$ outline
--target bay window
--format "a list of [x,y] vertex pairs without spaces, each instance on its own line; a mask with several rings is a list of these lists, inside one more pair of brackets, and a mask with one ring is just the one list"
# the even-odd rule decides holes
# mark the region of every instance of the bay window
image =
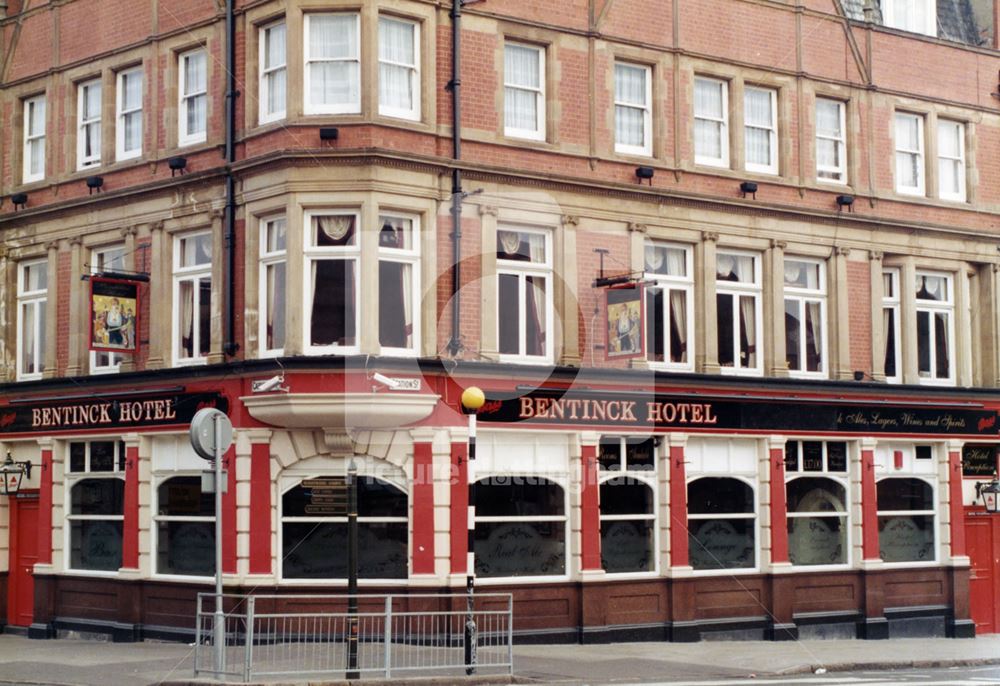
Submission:
[[141,68],[137,68],[117,73],[116,116],[116,160],[123,160],[138,157],[142,154],[143,132],[143,73]]
[[156,547],[155,566],[156,573],[199,576],[210,576],[215,574],[215,497],[213,493],[201,491],[201,475],[172,476],[161,482],[156,491],[157,499],[154,519]]
[[651,68],[617,61],[614,66],[615,94],[615,152],[648,156],[652,154],[651,79]]
[[504,107],[505,135],[544,141],[546,134],[545,107],[545,53],[541,47],[509,42],[504,45]]
[[353,212],[310,212],[306,214],[305,271],[305,314],[304,318],[306,351],[314,353],[353,351],[357,349],[358,315],[360,308],[360,296],[358,287],[360,251],[358,231],[359,214]]
[[955,377],[953,352],[954,348],[954,306],[953,279],[951,275],[917,271],[915,284],[918,372],[921,383],[954,383]]
[[26,183],[40,180],[45,177],[46,138],[46,95],[41,95],[23,100],[23,168],[22,181]]
[[102,90],[101,79],[94,79],[77,85],[77,170],[100,165],[101,161],[101,154]]
[[48,264],[47,260],[37,260],[18,264],[17,300],[17,380],[39,379],[45,368],[45,361],[48,276],[47,272]]
[[667,368],[689,371],[693,369],[693,299],[694,285],[692,265],[692,251],[690,247],[649,241],[644,248],[644,279],[647,283],[645,294],[646,317],[647,357],[648,361]]
[[207,134],[207,64],[206,53],[203,48],[181,54],[178,59],[179,84],[178,88],[179,96],[179,145],[186,145],[205,141]]
[[379,323],[379,342],[383,352],[414,353],[418,352],[419,328],[417,324],[420,305],[419,290],[419,239],[416,218],[386,214],[380,217],[381,228],[379,234],[378,263],[379,282],[378,301]]
[[[115,272],[121,273],[125,271],[125,245],[119,245],[95,250],[91,254],[90,270],[92,274]],[[119,371],[123,355],[119,353],[106,351],[90,351],[90,370],[92,374],[114,373]],[[122,329],[131,331],[131,335],[136,335],[134,326],[137,312],[123,313]],[[130,330],[128,326],[129,319],[133,325]],[[126,341],[127,346],[130,341]]]
[[880,557],[886,563],[909,562],[932,562],[936,560],[936,516],[933,485],[922,479],[893,477],[880,480],[876,483]]
[[287,253],[286,238],[286,221],[284,216],[267,218],[260,220],[260,252],[259,297],[260,309],[258,338],[261,356],[277,356],[283,352],[285,341],[286,295],[287,291],[286,278]]
[[937,141],[939,197],[943,199],[964,202],[966,198],[965,151],[965,126],[960,122],[938,119],[937,123],[938,135]]
[[739,479],[727,477],[702,477],[691,481],[687,487],[689,558],[692,568],[696,570],[724,570],[756,567],[756,507],[754,490],[751,485]]
[[119,441],[70,442],[66,463],[66,488],[69,500],[67,509],[68,567],[75,570],[117,572],[122,563],[122,550],[124,499],[125,444]]
[[817,98],[815,103],[816,169],[817,180],[823,182],[847,183],[846,154],[845,119],[846,104],[844,102],[822,98]]
[[304,78],[305,114],[360,113],[360,15],[345,13],[307,13],[304,23],[305,44],[304,49],[305,68]]
[[551,334],[553,317],[551,233],[540,230],[502,226],[497,233],[496,246],[497,258],[498,298],[497,316],[498,320],[499,352],[503,361],[546,361],[552,358],[553,343]]
[[896,192],[905,194],[923,195],[925,191],[924,148],[924,117],[917,114],[899,112],[895,113],[895,149],[896,171]]
[[695,163],[722,167],[729,166],[728,124],[728,84],[722,80],[696,76],[694,86],[694,141]]
[[173,325],[174,361],[177,365],[204,362],[210,349],[212,271],[212,232],[197,232],[176,237],[174,244]]
[[379,113],[386,116],[415,120],[420,119],[419,31],[419,26],[414,22],[385,16],[381,16],[378,23],[379,33]]
[[723,373],[746,374],[760,374],[762,366],[759,353],[761,348],[761,313],[760,309],[761,285],[760,260],[759,255],[753,254],[720,251],[717,255],[716,279],[717,328],[719,363]]
[[770,174],[778,174],[777,100],[777,90],[747,86],[744,91],[744,116],[745,162],[747,171],[753,171]]
[[260,75],[259,98],[259,122],[264,123],[279,120],[285,117],[286,107],[287,64],[286,24],[282,21],[263,26],[259,31],[259,69]]
[[902,376],[901,357],[900,322],[900,269],[893,268],[884,270],[882,275],[883,280],[882,314],[884,349],[884,361],[883,372],[887,383],[900,383]]
[[795,374],[826,376],[826,307],[825,264],[821,261],[786,257],[784,264],[784,290],[786,357],[788,369]]

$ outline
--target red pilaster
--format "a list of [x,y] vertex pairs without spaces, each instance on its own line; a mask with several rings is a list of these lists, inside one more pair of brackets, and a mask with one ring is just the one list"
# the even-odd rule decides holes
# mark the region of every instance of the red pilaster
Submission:
[[250,496],[249,523],[249,574],[270,574],[272,553],[271,548],[271,490],[270,467],[270,448],[268,442],[251,444]]
[[235,447],[231,446],[223,458],[223,466],[227,473],[227,490],[223,497],[222,539],[223,573],[235,574],[237,570],[237,542],[236,519],[236,480]]
[[863,531],[863,559],[868,560],[876,560],[880,559],[877,512],[877,493],[875,479],[874,450],[870,449],[862,449],[861,456],[862,525]]
[[600,542],[600,521],[598,476],[596,456],[597,452],[597,447],[593,445],[582,445],[581,450],[581,475],[582,479],[581,498],[581,569],[586,570],[602,570]]
[[38,545],[38,564],[52,564],[52,523],[53,483],[52,472],[53,454],[51,448],[42,448],[41,453],[41,466],[39,500],[38,529],[39,540]]
[[414,574],[434,574],[434,518],[433,467],[432,443],[428,442],[414,442],[412,501],[413,505],[412,542],[412,570]]
[[682,567],[689,566],[689,556],[686,493],[686,475],[684,447],[675,445],[670,447],[669,452],[670,504],[670,529],[671,567]]
[[951,553],[953,557],[966,556],[966,551],[964,513],[962,498],[962,470],[961,455],[959,451],[949,451],[949,485],[950,507]]
[[451,463],[452,473],[450,501],[450,565],[452,574],[467,574],[468,534],[468,500],[469,496],[468,473],[468,445],[464,442],[452,442],[451,447]]
[[139,565],[139,553],[138,549],[139,531],[139,488],[138,445],[127,445],[125,459],[124,517],[123,526],[122,559],[122,568],[137,569]]
[[785,563],[789,562],[787,523],[787,516],[785,486],[784,449],[780,447],[773,447],[769,449],[770,483],[771,563]]

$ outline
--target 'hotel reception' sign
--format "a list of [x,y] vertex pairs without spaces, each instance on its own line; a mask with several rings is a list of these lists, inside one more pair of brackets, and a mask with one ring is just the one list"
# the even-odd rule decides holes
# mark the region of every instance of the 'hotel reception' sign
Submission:
[[811,402],[755,398],[737,399],[706,396],[664,396],[625,391],[619,398],[610,393],[576,392],[544,389],[530,392],[517,398],[492,399],[487,392],[487,401],[477,414],[480,421],[514,423],[572,425],[607,425],[625,428],[632,427],[717,430],[779,431],[784,430],[827,432],[945,434],[996,436],[998,432],[997,413],[983,409],[900,405],[875,405]]

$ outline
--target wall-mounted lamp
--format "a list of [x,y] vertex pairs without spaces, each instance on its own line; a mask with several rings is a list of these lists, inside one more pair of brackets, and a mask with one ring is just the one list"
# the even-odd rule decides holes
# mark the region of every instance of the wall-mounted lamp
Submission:
[[740,183],[740,190],[743,198],[745,198],[747,194],[751,194],[754,200],[756,197],[756,193],[758,189],[758,184],[755,182],[745,181]]
[[86,178],[86,185],[89,191],[89,194],[93,194],[94,191],[101,192],[104,181],[103,176],[91,176]]
[[646,166],[640,166],[635,169],[635,175],[641,184],[642,179],[649,180],[649,185],[651,185],[655,172],[654,168]]
[[1000,481],[996,479],[990,482],[976,482],[975,486],[977,498],[982,498],[985,508],[988,513],[995,513],[1000,512]]
[[31,463],[27,461],[15,462],[12,457],[11,453],[8,449],[4,462],[0,467],[0,478],[2,478],[2,491],[4,495],[11,496],[16,495],[21,487],[22,480],[26,475],[30,480],[31,467]]
[[320,140],[326,141],[331,140],[337,140],[339,137],[339,129],[335,127],[320,127],[319,132]]
[[168,158],[168,167],[171,171],[171,177],[178,173],[182,174],[185,173],[187,162],[187,158],[180,156]]
[[28,195],[25,193],[15,193],[10,196],[10,200],[14,206],[15,211],[19,208],[24,209],[28,200]]
[[836,203],[838,207],[838,211],[842,210],[845,207],[847,207],[849,212],[853,212],[853,204],[855,200],[854,196],[845,194],[836,196]]

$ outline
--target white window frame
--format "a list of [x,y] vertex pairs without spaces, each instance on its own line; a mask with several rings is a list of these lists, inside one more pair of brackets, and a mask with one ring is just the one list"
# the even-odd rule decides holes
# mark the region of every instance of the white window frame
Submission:
[[[277,121],[285,118],[287,109],[287,25],[284,19],[262,26],[258,30],[259,54],[259,108],[258,119],[261,124]],[[280,64],[268,64],[268,52],[267,48],[270,43],[272,32],[280,29],[284,36],[285,50]],[[281,72],[285,73],[285,88],[282,94],[282,108],[269,111],[269,103],[273,94],[271,90],[271,78]]]
[[[651,368],[690,372],[694,370],[695,345],[693,248],[689,245],[657,241],[647,241],[646,249],[664,248],[685,251],[685,276],[674,276],[645,271],[642,279],[647,282],[646,289],[647,295],[651,290],[659,290],[663,292],[664,352],[664,359],[660,361],[652,360],[652,349],[646,349],[646,358]],[[679,363],[671,361],[670,339],[669,328],[672,312],[671,292],[683,291],[684,295],[687,325],[686,327],[687,361]],[[651,314],[646,312],[647,332],[653,319]],[[648,306],[645,296],[643,306]]]
[[[893,310],[893,327],[894,341],[893,352],[896,368],[896,374],[892,376],[885,375],[885,381],[889,383],[897,384],[902,382],[902,361],[901,324],[900,320],[901,314],[901,293],[900,289],[901,279],[900,269],[896,267],[883,268],[883,282],[888,279],[891,291],[887,293],[884,287],[882,301],[883,323],[885,319],[884,314],[885,310]],[[887,342],[889,331],[883,331],[883,344]],[[885,374],[884,361],[882,371]],[[882,356],[884,360],[884,350]]]
[[[698,82],[714,85],[720,91],[721,105],[721,117],[716,117],[703,113],[699,113],[697,109],[697,97],[693,95],[692,103],[694,120],[694,126],[692,142],[696,164],[717,167],[728,167],[730,163],[729,138],[729,83],[721,79],[705,76],[696,76],[694,88],[696,93]],[[718,126],[720,141],[719,139],[720,157],[710,157],[697,151],[697,124],[699,120],[711,122]]]
[[[19,262],[17,272],[17,363],[17,381],[23,381],[41,378],[45,368],[48,283],[50,279],[47,258]],[[24,339],[24,311],[30,307],[33,311],[34,334],[33,338],[34,346],[33,355],[35,362],[35,372],[24,371],[27,361],[22,343]],[[44,264],[46,279],[46,288],[29,290],[25,288],[27,269]]]
[[[363,87],[361,80],[361,36],[360,17],[359,13],[343,12],[309,12],[304,14],[303,33],[304,84],[303,88],[304,110],[305,115],[322,114],[357,114],[361,112],[361,91]],[[310,24],[313,18],[321,16],[342,17],[349,17],[353,20],[355,35],[355,41],[358,51],[354,55],[341,58],[312,58],[310,50]],[[342,103],[313,103],[310,97],[312,64],[322,62],[339,62],[352,62],[357,74],[358,91],[355,98]]]
[[[117,521],[124,522],[124,501],[122,515],[78,515],[72,513],[72,497],[75,486],[82,481],[89,479],[116,479],[125,483],[125,472],[119,468],[126,455],[119,454],[122,449],[120,437],[113,435],[101,438],[68,441],[64,447],[64,488],[65,498],[64,503],[65,523],[63,537],[65,570],[74,574],[98,576],[117,576],[119,570],[96,570],[72,567],[72,521]],[[91,443],[109,441],[114,444],[113,471],[90,471]],[[85,445],[85,471],[70,471],[70,452],[72,443],[81,443]],[[124,523],[122,546],[124,556]]]
[[[815,106],[816,111],[820,107],[820,103],[835,105],[838,113],[838,135],[828,135],[820,132],[818,125],[818,115],[814,114],[814,123],[816,143],[815,149],[816,159],[816,180],[820,183],[847,184],[846,133],[846,102],[839,100],[817,96]],[[841,163],[836,166],[824,166],[819,163],[819,142],[822,140],[832,141],[835,145],[837,158]]]
[[[926,191],[925,146],[925,118],[922,114],[898,111],[894,115],[894,132],[895,152],[894,156],[895,188],[897,193],[908,195],[924,195]],[[903,185],[899,169],[901,155],[910,156],[916,158],[916,168],[918,176],[916,186]],[[906,120],[916,121],[917,125],[917,137],[918,147],[914,149],[902,148],[899,133],[900,124]]]
[[[785,255],[785,263],[796,262],[818,267],[819,286],[814,289],[789,285],[785,283],[783,287],[783,313],[787,310],[789,301],[797,302],[797,313],[801,328],[799,339],[798,359],[803,368],[796,370],[789,368],[789,375],[793,377],[810,378],[827,378],[829,367],[828,361],[829,355],[829,320],[827,306],[827,279],[826,264],[824,260],[792,255]],[[807,348],[806,323],[806,305],[818,302],[820,310],[821,339],[818,343],[821,363],[819,371],[809,371],[805,369]]]
[[[163,522],[179,522],[210,523],[215,524],[214,510],[212,515],[159,515],[160,503],[159,495],[161,486],[170,480],[177,477],[199,477],[205,472],[185,471],[176,471],[155,475],[152,486],[153,502],[151,508],[152,517],[151,534],[151,560],[154,576],[158,578],[187,579],[206,579],[213,578],[212,574],[208,576],[164,572],[159,569],[159,547],[160,541],[159,524]],[[215,530],[213,525],[213,536]]]
[[[965,202],[967,198],[966,182],[965,137],[966,126],[963,122],[938,118],[937,123],[938,178],[939,198],[959,202]],[[957,171],[958,191],[945,191],[944,186],[945,175],[943,171],[947,165]],[[943,147],[942,142],[946,135],[953,135],[958,145],[957,157],[945,155],[942,151]]]
[[[652,70],[649,66],[623,61],[616,61],[614,65],[615,80],[617,85],[619,68],[641,71],[643,75],[644,85],[644,101],[640,103],[620,101],[617,97],[617,86],[614,91],[615,131],[615,152],[625,154],[644,156],[652,156]],[[619,142],[617,138],[618,120],[618,113],[620,109],[627,109],[640,110],[642,114],[642,136],[643,144],[639,146],[630,145]]]
[[[768,174],[778,174],[779,168],[779,153],[777,123],[777,115],[778,93],[775,89],[750,85],[744,87],[744,151],[745,167],[747,171]],[[749,123],[747,119],[746,97],[752,91],[767,94],[770,100],[771,120],[768,125],[754,124]],[[751,163],[749,160],[748,129],[757,129],[767,131],[768,137],[770,164]]]
[[[46,170],[46,150],[47,104],[45,93],[23,100],[23,171],[22,182],[27,183],[41,180],[45,178]],[[40,148],[40,168],[37,172],[33,172],[31,167],[32,151],[36,148]],[[35,118],[32,114],[39,109],[41,110],[41,130],[36,130],[34,126]]]
[[[102,155],[102,132],[103,88],[101,78],[80,82],[77,87],[77,170],[100,166]],[[85,116],[89,90],[96,88],[98,93],[98,108],[96,114],[91,112],[89,117]],[[89,157],[86,152],[88,139],[88,133],[92,127],[96,127],[96,152],[92,151]]]
[[[882,0],[883,24],[888,27],[931,36],[937,36],[937,8],[935,0]],[[905,4],[911,5],[920,4],[924,5],[924,22],[921,24],[906,22],[903,9],[900,5]]]
[[[928,342],[931,348],[928,352],[930,367],[929,376],[922,376],[919,370],[919,342],[918,330],[914,330],[914,335],[917,336],[916,347],[918,354],[918,382],[923,385],[954,385],[956,380],[956,372],[957,358],[955,346],[955,318],[956,314],[954,289],[956,281],[954,274],[927,270],[917,270],[915,274],[917,283],[912,284],[912,294],[915,304],[916,321],[913,326],[917,327],[920,314],[926,312],[928,316]],[[949,357],[949,373],[947,377],[937,377],[937,362],[936,358],[937,340],[936,329],[934,325],[935,315],[941,313],[948,314],[947,341]],[[944,278],[947,290],[947,300],[935,301],[915,298],[920,278],[925,277]]]
[[660,451],[653,440],[653,469],[630,469],[628,456],[629,439],[652,438],[648,436],[640,437],[624,435],[606,435],[601,437],[601,442],[613,439],[619,440],[619,458],[618,469],[600,469],[598,489],[609,481],[621,480],[625,483],[640,484],[651,490],[651,512],[642,514],[620,514],[616,515],[606,514],[599,508],[599,519],[601,523],[608,521],[646,521],[653,522],[652,559],[651,569],[647,571],[607,572],[605,573],[616,578],[629,577],[643,577],[657,575],[659,571],[659,527],[656,523],[659,506],[659,498],[656,485]]
[[[876,536],[878,536],[878,521],[880,517],[909,516],[929,516],[932,520],[932,529],[934,533],[934,539],[932,547],[934,554],[933,559],[917,561],[889,562],[883,560],[882,564],[892,568],[919,567],[938,564],[941,554],[939,549],[942,544],[941,522],[938,510],[938,485],[936,480],[925,476],[910,472],[884,476],[876,480]],[[878,509],[877,496],[877,488],[879,483],[892,479],[905,479],[922,481],[931,487],[931,500],[933,507],[929,510],[884,510]]]
[[[214,241],[210,229],[174,235],[173,246],[172,326],[171,336],[174,366],[206,364],[208,352],[201,354],[198,348],[201,337],[201,324],[198,314],[198,301],[201,281],[208,279],[210,286],[210,304],[214,299],[214,285],[212,277],[212,260],[216,259],[213,253],[209,263],[186,267],[182,267],[181,241],[207,235],[212,240],[214,254]],[[181,282],[193,282],[192,323],[193,357],[181,357],[180,335],[181,331],[180,318],[181,314],[180,287]],[[211,330],[208,336],[211,340]],[[209,326],[211,327],[211,316]]]
[[718,519],[748,519],[753,521],[754,543],[754,562],[753,566],[721,569],[698,569],[691,571],[696,576],[728,576],[759,573],[762,562],[762,551],[760,505],[760,495],[756,480],[750,476],[733,473],[722,473],[700,472],[687,475],[685,482],[685,500],[691,484],[698,480],[708,478],[737,480],[749,486],[754,500],[752,511],[748,513],[726,513],[690,514],[690,503],[686,502],[685,513],[689,535],[693,529],[691,522]]
[[[421,112],[420,41],[420,23],[415,21],[387,15],[380,15],[378,20],[379,24],[379,81],[380,87],[379,114],[383,116],[419,121]],[[382,59],[381,52],[382,36],[381,29],[383,22],[392,22],[398,24],[404,24],[412,28],[413,36],[413,53],[411,63],[392,62]],[[381,68],[383,64],[395,67],[408,69],[412,100],[410,109],[397,108],[383,104],[381,100]]]
[[[844,511],[839,513],[845,533],[845,562],[817,565],[793,565],[798,570],[823,569],[850,567],[852,560],[852,539],[851,534],[853,526],[851,519],[852,506],[850,477],[852,466],[852,444],[847,441],[816,439],[805,437],[795,437],[787,442],[796,442],[796,469],[786,469],[785,489],[786,518],[802,518],[832,516],[831,512],[810,512],[792,513],[787,506],[787,487],[790,482],[803,478],[821,478],[836,482],[844,489]],[[805,443],[822,443],[822,470],[805,470],[803,463],[803,447]],[[830,443],[845,443],[845,470],[831,470],[829,466],[828,448]],[[785,455],[787,460],[788,446],[786,442]]]
[[[114,271],[115,262],[120,262],[117,266],[119,271],[124,269],[124,263],[125,243],[93,249],[91,253],[90,274],[96,274],[106,271]],[[90,359],[89,370],[92,375],[120,373],[120,365],[124,357],[122,353],[107,351],[97,351],[91,350],[89,355]],[[112,255],[115,253],[120,253],[117,258]]]
[[[208,99],[207,95],[208,81],[208,56],[205,48],[198,48],[180,54],[177,59],[178,71],[178,145],[183,146],[207,141],[208,109]],[[205,90],[187,92],[188,87],[187,78],[187,62],[201,58],[205,72],[204,76]],[[203,130],[192,132],[188,130],[188,112],[194,101],[201,97],[205,102],[204,118],[201,124]]]
[[[332,354],[350,354],[359,352],[362,319],[361,310],[361,280],[360,276],[362,227],[360,210],[347,208],[332,208],[327,210],[320,209],[308,211],[304,214],[303,228],[304,239],[303,248],[304,257],[303,272],[303,314],[302,318],[303,332],[303,349],[305,354],[313,355]],[[311,345],[311,314],[313,305],[312,270],[312,263],[325,258],[331,258],[353,262],[355,306],[355,345],[342,346],[335,343],[328,345]],[[315,246],[312,225],[313,218],[319,216],[349,216],[354,218],[355,235],[353,245],[319,247]]]
[[[762,257],[760,253],[719,248],[716,260],[720,254],[739,256],[752,257],[754,262],[754,282],[750,284],[739,282],[720,281],[716,278],[716,295],[721,293],[732,295],[735,310],[731,315],[733,319],[733,367],[720,366],[720,373],[726,375],[736,375],[759,376],[763,373],[763,347],[762,314]],[[740,365],[740,333],[739,325],[740,319],[739,306],[741,296],[752,296],[755,300],[755,340],[754,344],[756,363],[753,367]],[[713,266],[717,275],[717,266]]]
[[[511,90],[517,90],[535,93],[536,121],[537,125],[535,129],[524,129],[507,126],[506,120],[504,126],[504,135],[510,137],[541,141],[546,139],[547,112],[546,107],[546,51],[544,47],[515,41],[506,41],[504,45],[505,54],[508,47],[513,47],[538,52],[538,88],[523,84],[511,83],[508,79],[507,69],[504,69],[504,85],[505,103],[507,99],[507,92]],[[504,117],[507,108],[505,104]]]
[[[497,284],[502,275],[510,275],[518,278],[518,342],[519,352],[515,354],[499,353],[500,362],[527,364],[534,364],[551,362],[553,358],[554,342],[554,312],[552,234],[551,230],[523,226],[514,224],[501,224],[496,231],[513,231],[519,233],[542,235],[545,240],[545,263],[505,260],[497,256],[496,266]],[[544,355],[530,355],[525,352],[527,342],[525,298],[526,280],[530,275],[545,278],[545,287],[546,307],[544,329]],[[497,293],[496,322],[498,338],[501,314],[499,287]]]
[[[421,238],[419,216],[413,214],[386,209],[380,212],[378,225],[380,231],[385,219],[400,219],[411,222],[410,248],[389,248],[379,245],[377,254],[379,265],[382,261],[410,265],[411,335],[411,345],[407,347],[396,347],[380,345],[381,353],[402,356],[415,356],[419,354],[421,341],[420,334],[421,326],[420,297],[421,289],[420,270]],[[379,292],[379,313],[384,294]]]
[[[287,221],[284,214],[280,214],[259,218],[259,257],[258,300],[259,306],[258,329],[258,356],[262,358],[267,357],[278,357],[284,354],[284,348],[267,348],[267,322],[268,318],[267,275],[268,269],[279,264],[285,264],[285,288],[284,293],[285,301],[284,306],[286,313],[289,306],[288,293],[289,275],[287,269],[287,251],[288,243]],[[285,224],[285,249],[268,251],[268,234],[270,229],[282,223]],[[285,333],[287,339],[287,327]]]
[[[118,72],[116,76],[116,160],[120,161],[140,157],[143,151],[144,126],[143,115],[143,106],[145,83],[143,68],[138,67]],[[140,99],[138,107],[126,110],[124,102],[125,88],[125,81],[130,78],[138,78],[140,83]],[[131,149],[126,149],[125,128],[125,119],[138,116],[139,124],[139,147]]]

